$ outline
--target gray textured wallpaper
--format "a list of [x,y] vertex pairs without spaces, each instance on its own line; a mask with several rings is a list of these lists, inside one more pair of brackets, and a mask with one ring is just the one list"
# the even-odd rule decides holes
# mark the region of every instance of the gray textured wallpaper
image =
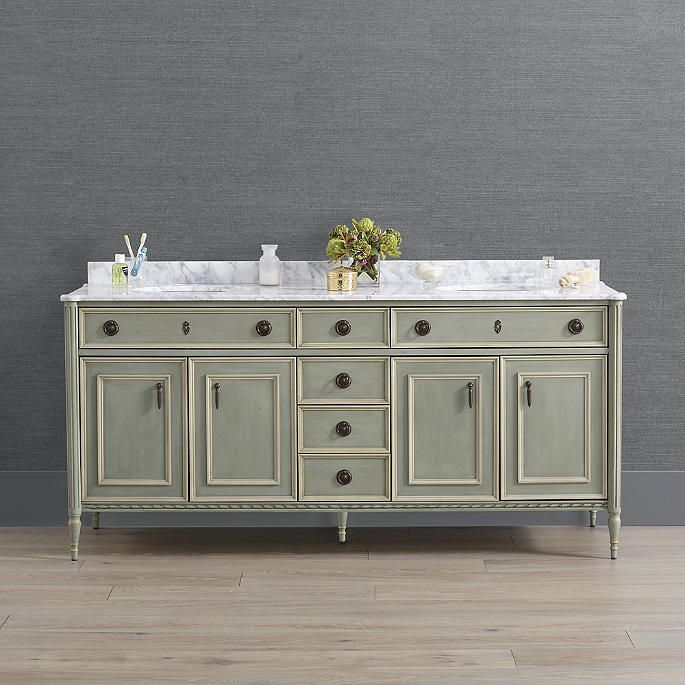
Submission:
[[685,2],[573,0],[439,2],[382,0],[270,2],[66,0],[0,1],[0,6],[0,215],[2,250],[0,470],[64,469],[62,314],[58,296],[86,280],[86,260],[107,259],[122,248],[121,233],[148,231],[151,259],[256,259],[261,241],[279,242],[282,258],[322,258],[327,230],[351,215],[369,215],[404,232],[406,258],[599,257],[607,282],[630,293],[625,316],[625,465],[632,470],[685,469],[682,426],[685,388],[683,291],[685,170]]

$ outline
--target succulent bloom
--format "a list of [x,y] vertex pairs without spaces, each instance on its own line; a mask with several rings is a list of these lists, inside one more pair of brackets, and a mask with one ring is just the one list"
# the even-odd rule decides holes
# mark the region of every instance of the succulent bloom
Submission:
[[374,227],[374,222],[370,218],[366,217],[357,222],[357,227],[361,233],[369,233],[373,231]]
[[348,253],[351,258],[355,260],[363,260],[371,254],[371,245],[363,239],[359,239],[352,242],[348,247]]
[[350,234],[350,230],[348,226],[344,225],[337,225],[330,233],[329,238],[337,238],[342,239],[346,237],[346,236]]
[[401,238],[400,234],[392,229],[389,229],[382,234],[380,247],[381,251],[385,255],[392,257],[399,257],[400,255],[399,246],[401,242]]
[[326,253],[330,260],[331,261],[337,261],[343,258],[347,252],[346,248],[345,241],[339,238],[333,238],[329,240],[326,249]]

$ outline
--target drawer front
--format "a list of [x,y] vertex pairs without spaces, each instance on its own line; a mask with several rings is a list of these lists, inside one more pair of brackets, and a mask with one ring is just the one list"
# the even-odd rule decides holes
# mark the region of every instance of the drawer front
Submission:
[[85,308],[80,310],[80,348],[217,348],[221,349],[240,348],[294,348],[294,309],[226,309],[138,308],[116,309]]
[[300,455],[299,500],[337,500],[356,501],[360,500],[385,501],[390,500],[389,477],[389,457],[361,455],[349,456],[312,456]]
[[608,344],[606,307],[600,306],[583,307],[540,307],[432,308],[392,309],[392,347],[438,347],[442,348],[491,346],[502,347],[522,346],[531,347],[602,347]]
[[378,407],[363,409],[355,409],[343,407],[332,407],[318,408],[300,407],[298,411],[299,426],[298,431],[299,452],[332,454],[353,453],[388,453],[390,444],[389,429],[389,407]]
[[298,402],[304,404],[381,404],[390,402],[389,358],[327,358],[302,358],[298,360]]
[[360,308],[348,308],[312,309],[298,309],[298,346],[304,348],[348,348],[353,347],[384,348],[389,347],[389,314],[387,309]]

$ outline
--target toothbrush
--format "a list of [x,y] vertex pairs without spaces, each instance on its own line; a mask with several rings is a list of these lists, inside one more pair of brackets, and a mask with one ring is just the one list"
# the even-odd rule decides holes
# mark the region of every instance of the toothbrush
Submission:
[[140,239],[140,243],[136,255],[137,258],[139,256],[145,244],[147,236],[147,233],[143,232]]
[[133,252],[132,248],[128,234],[124,234],[124,240],[130,256],[132,264],[134,261],[135,263],[135,256]]
[[147,248],[140,246],[138,254],[132,268],[131,272],[131,276],[136,277],[138,274],[144,263],[146,258]]

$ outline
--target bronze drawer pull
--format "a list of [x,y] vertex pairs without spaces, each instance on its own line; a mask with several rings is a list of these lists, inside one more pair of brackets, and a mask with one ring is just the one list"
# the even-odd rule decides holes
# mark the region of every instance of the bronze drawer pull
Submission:
[[190,333],[190,324],[188,321],[184,321],[182,327],[183,332],[186,336],[187,335]]
[[415,330],[418,335],[423,336],[428,335],[431,330],[431,324],[426,320],[419,320],[415,325]]
[[256,325],[256,331],[261,337],[268,336],[272,331],[272,327],[271,323],[267,320],[260,320]]
[[501,332],[502,328],[502,324],[500,320],[496,320],[494,323],[494,327],[495,333],[499,335]]
[[532,382],[529,380],[525,382],[526,389],[527,399],[528,408],[532,406]]
[[335,430],[337,434],[341,437],[346,437],[350,435],[352,431],[351,425],[346,421],[341,421],[336,424]]
[[473,409],[474,384],[473,381],[467,383],[468,393],[468,397],[469,409]]
[[341,336],[346,336],[350,333],[352,328],[350,322],[346,320],[339,320],[335,325],[335,331]]
[[157,396],[157,406],[160,411],[162,407],[162,402],[164,385],[161,381],[156,384]]
[[571,334],[576,335],[580,334],[584,328],[584,324],[581,319],[576,318],[571,320],[568,324],[568,329]]
[[217,383],[214,384],[215,398],[215,405],[217,410],[219,410],[220,402],[220,392],[221,384],[217,382]]
[[344,389],[349,388],[352,382],[350,375],[344,372],[337,375],[335,380],[336,384],[339,388]]
[[341,485],[347,485],[351,483],[352,479],[352,475],[350,471],[346,469],[342,469],[337,472],[336,477],[337,482]]
[[114,320],[107,320],[103,325],[103,330],[105,334],[109,336],[113,336],[117,334],[119,330],[119,324]]

